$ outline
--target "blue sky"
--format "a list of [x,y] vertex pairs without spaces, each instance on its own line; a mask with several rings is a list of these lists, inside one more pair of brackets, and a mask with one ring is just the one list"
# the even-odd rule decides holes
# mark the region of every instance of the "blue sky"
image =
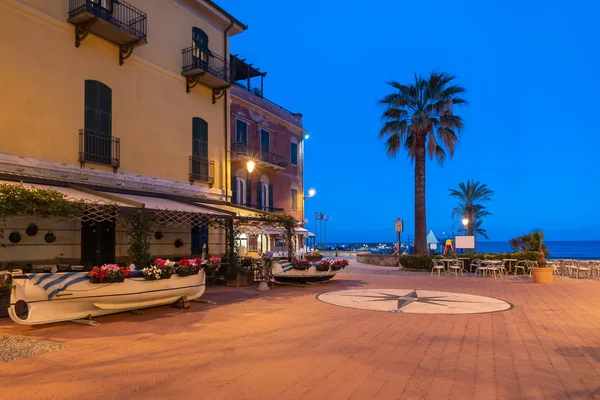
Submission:
[[305,186],[317,188],[317,196],[306,201],[307,228],[315,230],[314,211],[320,211],[332,216],[327,228],[327,242],[394,241],[393,222],[399,216],[405,220],[405,235],[413,236],[413,166],[403,153],[393,160],[386,158],[383,142],[377,138],[382,110],[377,101],[390,91],[385,81],[412,82],[414,73],[425,74],[437,69],[457,76],[460,84],[467,88],[469,105],[456,110],[466,123],[455,157],[440,168],[435,161],[427,164],[427,228],[446,233],[452,228],[451,210],[455,202],[448,197],[448,189],[469,178],[487,183],[496,193],[488,209],[494,214],[483,223],[492,240],[506,240],[534,229],[544,229],[548,240],[600,239],[600,189],[596,153],[600,146],[599,124],[594,121],[599,103],[593,99],[600,93],[597,21],[600,5],[590,0],[574,3],[559,1],[419,1],[375,0],[367,3],[342,1],[219,0],[219,4],[250,27],[247,31],[233,38],[231,49],[268,73],[265,82],[265,96],[291,110],[303,113],[305,128],[312,134],[306,145]]

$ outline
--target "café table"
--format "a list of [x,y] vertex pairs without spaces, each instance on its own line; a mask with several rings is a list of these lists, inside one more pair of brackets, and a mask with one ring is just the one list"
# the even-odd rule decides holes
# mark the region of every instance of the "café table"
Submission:
[[510,273],[511,272],[513,267],[518,261],[517,259],[504,259],[502,260],[508,264],[507,267],[508,272],[506,273]]
[[470,258],[463,257],[461,258],[457,258],[457,260],[459,260],[461,264],[462,269],[465,270],[466,270],[466,265],[468,260],[469,262]]
[[445,271],[447,272],[449,269],[450,262],[454,261],[457,259],[444,258],[439,260],[444,263]]

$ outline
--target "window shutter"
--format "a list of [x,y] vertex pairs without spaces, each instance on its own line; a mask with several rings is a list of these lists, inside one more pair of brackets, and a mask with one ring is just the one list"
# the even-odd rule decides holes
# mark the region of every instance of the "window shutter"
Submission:
[[236,142],[239,143],[247,144],[247,125],[246,121],[236,120]]
[[268,202],[268,206],[271,208],[273,208],[273,184],[269,184],[269,194],[268,192],[269,197]]
[[298,153],[297,144],[295,143],[291,143],[290,146],[290,160],[292,165],[298,165]]
[[232,192],[231,203],[233,204],[237,204],[237,198],[236,193],[237,195],[237,179],[236,177],[232,175],[231,180],[231,188]]
[[193,130],[192,134],[193,138],[192,149],[192,155],[204,158],[208,158],[208,125],[206,121],[198,117],[193,117]]
[[112,91],[110,87],[100,82],[93,80],[85,80],[85,116],[84,126],[86,130],[94,133],[112,136]]
[[263,204],[262,193],[263,195],[262,187],[263,183],[259,182],[257,184],[257,204],[259,208],[262,208]]
[[200,49],[206,51],[208,51],[208,37],[206,33],[202,30],[200,28],[194,27],[193,26],[192,38],[195,45]]
[[247,205],[251,205],[252,203],[251,192],[252,194],[252,182],[248,179],[246,183],[246,203]]

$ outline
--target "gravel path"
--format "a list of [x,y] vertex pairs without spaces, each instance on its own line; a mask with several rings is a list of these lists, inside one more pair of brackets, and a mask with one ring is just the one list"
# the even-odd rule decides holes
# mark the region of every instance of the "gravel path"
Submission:
[[51,351],[60,349],[66,346],[62,344],[53,342],[41,341],[20,337],[0,335],[0,363],[30,357]]

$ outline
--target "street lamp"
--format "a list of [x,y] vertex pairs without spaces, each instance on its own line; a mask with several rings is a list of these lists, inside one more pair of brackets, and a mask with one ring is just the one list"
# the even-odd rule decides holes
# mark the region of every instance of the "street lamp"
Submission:
[[304,196],[304,199],[310,198],[315,196],[316,194],[316,189],[312,188],[311,187],[308,191],[308,196]]
[[462,219],[462,223],[465,228],[466,229],[469,223],[469,219],[466,217],[465,217]]
[[246,164],[247,170],[250,173],[252,173],[255,167],[255,162],[252,160],[248,160]]

